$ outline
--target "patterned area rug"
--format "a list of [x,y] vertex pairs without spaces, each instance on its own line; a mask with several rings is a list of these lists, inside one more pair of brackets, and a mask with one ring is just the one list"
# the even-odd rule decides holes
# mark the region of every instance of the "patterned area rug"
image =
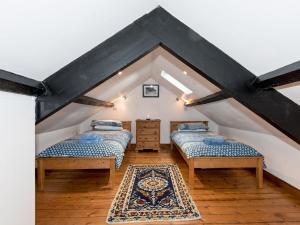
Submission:
[[130,165],[127,170],[116,196],[109,211],[107,219],[107,223],[113,224],[120,223],[136,222],[165,221],[197,220],[201,218],[200,214],[197,208],[188,192],[181,174],[177,165],[166,164],[168,165]]

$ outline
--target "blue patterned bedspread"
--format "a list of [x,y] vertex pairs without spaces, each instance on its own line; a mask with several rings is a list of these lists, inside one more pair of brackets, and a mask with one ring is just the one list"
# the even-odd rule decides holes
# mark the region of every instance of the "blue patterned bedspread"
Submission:
[[96,144],[79,143],[80,135],[77,136],[58,143],[44,150],[36,156],[39,157],[101,157],[116,156],[116,166],[118,169],[121,165],[126,147],[129,142],[132,138],[132,134],[126,130],[119,131],[89,131],[84,134],[91,133],[103,136],[103,141]]
[[253,148],[245,144],[232,140],[226,140],[226,143],[213,145],[204,143],[203,141],[204,137],[216,135],[209,132],[187,132],[173,131],[171,135],[172,140],[185,152],[187,158],[198,157],[241,157],[245,156],[249,157],[254,156],[263,156]]

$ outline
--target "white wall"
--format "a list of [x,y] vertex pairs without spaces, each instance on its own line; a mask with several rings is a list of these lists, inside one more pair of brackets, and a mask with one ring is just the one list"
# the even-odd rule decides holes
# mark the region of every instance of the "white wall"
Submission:
[[78,131],[78,127],[77,126],[74,126],[70,127],[53,131],[49,132],[41,133],[35,135],[36,138],[35,147],[36,154],[40,153],[43,150],[59,142],[76,135]]
[[[90,128],[89,124],[92,119],[107,119],[128,120],[132,120],[133,122],[132,130],[134,135],[133,143],[135,143],[135,119],[145,119],[147,115],[154,119],[161,119],[161,143],[169,143],[170,127],[169,120],[208,120],[206,117],[196,110],[192,108],[185,108],[182,101],[176,101],[176,95],[175,95],[160,84],[160,98],[142,98],[142,85],[137,86],[137,87],[127,94],[127,100],[119,100],[115,102],[115,108],[108,108],[101,111],[85,121],[80,125],[80,132],[86,131]],[[210,122],[209,124],[212,130],[217,131],[217,126],[214,122]],[[149,80],[145,83],[151,84],[156,82],[153,80]]]
[[286,137],[277,137],[269,134],[261,133],[250,131],[242,130],[234,128],[230,128],[222,126],[219,126],[219,132],[225,136],[236,139],[240,141],[250,145],[254,147],[265,156],[265,161],[267,166],[266,170],[272,174],[276,176],[295,187],[300,189],[300,146],[288,138]]
[[0,91],[0,104],[1,108],[0,113],[0,125],[1,123],[0,135],[1,139],[0,144],[0,151],[1,155],[0,160],[0,178],[1,182],[0,189],[0,224],[11,225],[33,225],[35,220],[35,174],[35,165],[34,161],[35,155],[34,147],[35,121],[35,101],[33,97],[18,95]]

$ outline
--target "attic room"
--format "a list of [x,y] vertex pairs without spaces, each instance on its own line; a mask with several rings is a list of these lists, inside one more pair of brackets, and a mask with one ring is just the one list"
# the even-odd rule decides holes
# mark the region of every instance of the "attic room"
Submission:
[[81,1],[67,2],[30,0],[25,2],[3,1],[1,14],[0,57],[1,134],[3,138],[1,144],[1,206],[0,224],[16,225],[121,224],[137,223],[152,224],[300,224],[300,61],[299,30],[294,28],[300,23],[300,3],[292,1],[263,2],[259,1],[243,2],[235,0],[221,2],[188,0],[184,2],[164,1]]

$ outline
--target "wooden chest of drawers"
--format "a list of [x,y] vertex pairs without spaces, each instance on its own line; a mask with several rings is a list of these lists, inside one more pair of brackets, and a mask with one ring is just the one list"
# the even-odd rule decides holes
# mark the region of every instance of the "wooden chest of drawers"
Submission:
[[139,151],[145,149],[152,149],[158,151],[160,150],[160,120],[156,119],[158,120],[136,120],[136,151]]

